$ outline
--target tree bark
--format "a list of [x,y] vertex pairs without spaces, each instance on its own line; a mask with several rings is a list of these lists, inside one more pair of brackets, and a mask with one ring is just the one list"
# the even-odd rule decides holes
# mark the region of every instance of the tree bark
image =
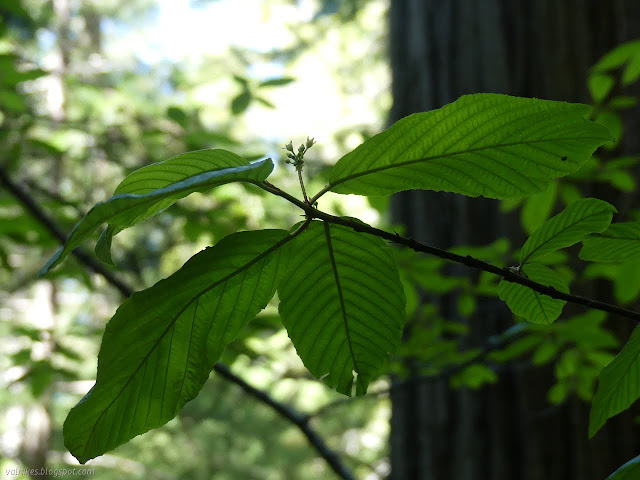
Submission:
[[[589,67],[603,54],[621,42],[640,36],[640,3],[635,0],[449,0],[397,0],[390,3],[390,56],[392,69],[394,102],[390,117],[390,123],[411,113],[438,108],[467,93],[492,92],[559,100],[588,102],[586,79]],[[554,381],[552,369],[535,369],[522,362],[503,371],[498,384],[477,391],[449,390],[447,379],[409,383],[406,388],[392,390],[391,457],[392,479],[465,480],[601,480],[640,451],[639,434],[629,414],[614,418],[592,442],[587,439],[588,405],[574,398],[557,407],[550,406],[545,396]],[[497,201],[443,193],[415,191],[396,195],[391,203],[394,220],[406,225],[407,233],[420,241],[444,248],[456,245],[485,244],[507,234],[517,246],[523,239],[516,216],[500,214]],[[510,312],[497,300],[482,301],[471,319],[468,346],[483,344],[487,337],[512,324]],[[426,291],[426,300],[437,304],[445,316],[456,317],[455,296],[430,297]],[[640,147],[636,136],[628,138],[627,147],[638,153]]]

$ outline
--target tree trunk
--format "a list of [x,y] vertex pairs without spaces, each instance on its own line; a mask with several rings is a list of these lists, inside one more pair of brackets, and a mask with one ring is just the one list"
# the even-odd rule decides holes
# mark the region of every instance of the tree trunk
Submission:
[[[588,68],[604,53],[621,42],[640,36],[640,3],[636,0],[521,0],[392,0],[390,12],[390,53],[393,75],[393,105],[390,122],[412,113],[437,108],[467,93],[488,92],[571,101],[588,102],[586,79]],[[592,441],[587,440],[588,406],[573,397],[559,407],[550,407],[545,395],[554,381],[552,371],[518,364],[501,373],[499,383],[479,391],[449,390],[446,379],[410,383],[392,393],[391,450],[392,479],[514,480],[601,480],[640,451],[638,432],[628,414],[615,419]],[[441,247],[456,245],[485,244],[507,234],[518,245],[523,238],[516,218],[499,213],[497,200],[471,199],[452,194],[416,191],[394,196],[393,219],[406,225],[407,233],[418,240]],[[510,312],[497,300],[482,302],[470,322],[469,346],[481,344],[490,335],[503,330],[512,323]],[[444,315],[455,316],[454,297],[434,298]],[[640,151],[636,136],[628,142],[636,152]]]

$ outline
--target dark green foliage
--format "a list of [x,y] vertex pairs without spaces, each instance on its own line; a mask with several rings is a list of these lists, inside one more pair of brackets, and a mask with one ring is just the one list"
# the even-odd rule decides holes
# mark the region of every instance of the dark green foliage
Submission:
[[[615,340],[601,338],[603,316],[595,317],[591,335],[575,335],[574,320],[552,331],[536,330],[536,324],[549,325],[560,316],[571,273],[563,264],[567,256],[560,250],[583,241],[582,258],[598,261],[622,261],[637,258],[636,223],[609,225],[617,209],[603,201],[591,198],[577,199],[547,221],[559,191],[553,180],[574,173],[588,161],[595,149],[612,139],[606,128],[587,119],[588,106],[488,94],[468,95],[439,110],[407,117],[343,157],[329,172],[329,184],[308,202],[302,179],[303,158],[313,139],[297,152],[288,144],[305,198],[303,202],[265,181],[274,166],[270,159],[252,162],[224,150],[193,151],[133,172],[120,183],[111,199],[95,206],[73,231],[62,250],[45,265],[44,273],[59,263],[103,222],[109,224],[96,245],[97,256],[111,264],[111,238],[121,230],[155,215],[184,196],[230,182],[249,182],[300,207],[307,218],[292,231],[268,230],[235,233],[196,255],[174,274],[125,301],[107,326],[99,356],[97,384],[68,416],[64,431],[66,446],[82,462],[103,453],[141,433],[166,423],[197,395],[225,347],[238,338],[241,329],[267,305],[277,287],[281,320],[309,372],[344,395],[364,395],[370,382],[386,370],[390,354],[418,354],[432,362],[435,371],[450,362],[459,366],[450,385],[476,388],[497,380],[494,371],[482,362],[485,357],[501,362],[532,351],[534,364],[544,364],[559,355],[556,371],[558,382],[549,394],[552,401],[562,401],[576,377],[580,394],[588,398],[598,371],[610,357],[600,349],[612,348]],[[533,233],[519,252],[519,266],[503,271],[500,284],[482,275],[477,284],[439,273],[444,259],[406,258],[411,267],[399,274],[394,254],[380,237],[400,240],[347,217],[334,217],[314,208],[316,200],[329,191],[367,195],[388,194],[414,187],[496,198],[545,196],[541,214],[530,202],[523,213]],[[488,348],[457,352],[457,341],[435,343],[430,355],[424,344],[446,333],[465,334],[463,325],[437,318],[436,312],[418,312],[412,282],[442,293],[463,288],[457,307],[461,316],[473,315],[477,295],[499,295],[515,313],[532,323],[496,338]],[[635,336],[603,373],[592,413],[591,435],[611,416],[628,407],[640,394]],[[405,321],[405,290],[411,315],[433,316],[438,330],[409,338],[401,351],[397,352]],[[509,243],[497,242],[489,247],[457,250],[461,264],[472,255],[503,265]],[[235,114],[245,110],[253,97],[248,79],[235,77],[242,91],[232,103]],[[591,80],[593,96],[604,100],[610,89],[608,78],[603,75]],[[182,128],[190,122],[187,113],[175,108],[167,113]],[[276,79],[259,84],[258,88],[283,85],[291,79]],[[490,265],[478,267],[494,274],[501,271]],[[424,249],[448,259],[447,252]],[[576,345],[560,354],[561,345]],[[399,242],[415,249],[409,238]],[[551,343],[543,337],[557,335]]]

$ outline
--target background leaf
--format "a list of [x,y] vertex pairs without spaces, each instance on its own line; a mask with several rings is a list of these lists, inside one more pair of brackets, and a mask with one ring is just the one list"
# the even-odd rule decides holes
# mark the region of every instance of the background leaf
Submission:
[[177,272],[148,289],[135,293],[120,306],[106,328],[98,360],[97,382],[87,395],[71,410],[64,425],[65,446],[82,463],[116,447],[137,435],[164,424],[175,416],[182,406],[197,395],[226,345],[235,339],[243,326],[264,308],[275,292],[275,287],[286,267],[286,242],[292,238],[285,230],[264,230],[231,234],[216,245],[197,253]]
[[523,204],[521,215],[521,223],[526,233],[531,234],[547,220],[551,214],[557,198],[557,182],[552,182],[547,190],[543,192],[526,198]]
[[295,79],[291,77],[277,77],[279,78],[274,78],[266,80],[262,82],[258,85],[260,88],[267,87],[274,87],[283,86],[288,84],[294,81]]
[[520,253],[520,264],[523,265],[559,249],[570,246],[580,241],[588,234],[605,230],[609,225],[616,210],[613,206],[601,200],[592,198],[585,198],[571,204],[560,213],[545,222],[524,244]]
[[348,228],[313,220],[308,228],[293,243],[289,270],[278,286],[281,317],[291,339],[305,365],[314,375],[347,396],[352,394],[353,372],[357,373],[356,395],[364,395],[370,381],[377,375],[391,353],[397,349],[405,320],[405,296],[392,253],[379,238],[356,232]]
[[235,97],[232,101],[231,106],[231,110],[234,115],[238,115],[244,112],[248,107],[251,101],[252,97],[251,92],[247,90],[243,90],[242,92]]
[[590,107],[583,105],[489,94],[478,94],[464,96],[443,108],[429,112],[413,114],[400,120],[387,130],[369,139],[357,148],[340,159],[330,172],[330,191],[366,195],[384,195],[415,188],[459,193],[471,196],[483,196],[491,198],[505,198],[530,195],[546,190],[549,180],[564,176],[580,168],[598,146],[611,139],[607,129],[585,118],[591,111]]
[[613,360],[602,371],[599,376],[599,383],[597,392],[592,402],[589,425],[589,438],[593,437],[605,423],[607,419],[625,410],[640,397],[640,327],[636,327],[627,343]]

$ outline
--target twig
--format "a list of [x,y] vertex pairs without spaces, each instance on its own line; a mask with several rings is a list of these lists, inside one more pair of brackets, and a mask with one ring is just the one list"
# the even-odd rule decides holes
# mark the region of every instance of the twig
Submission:
[[499,267],[468,255],[464,256],[453,253],[443,249],[420,243],[412,239],[378,229],[346,218],[334,216],[321,211],[308,204],[301,201],[267,182],[255,183],[267,191],[284,198],[302,209],[309,218],[315,218],[351,228],[355,231],[370,234],[412,249],[417,252],[431,254],[445,259],[500,276],[509,282],[520,284],[552,298],[615,314],[638,321],[640,321],[640,313],[603,302],[577,295],[561,292],[552,287],[542,285],[516,273],[507,268]]
[[[266,393],[248,384],[244,380],[232,373],[228,367],[220,362],[213,367],[217,373],[227,380],[237,385],[252,396],[273,409],[279,414],[294,424],[305,435],[312,446],[325,460],[336,474],[341,478],[348,480],[354,479],[353,475],[341,461],[337,454],[331,449],[327,445],[317,432],[310,426],[307,417],[289,406],[279,402]],[[66,240],[66,236],[54,220],[35,203],[25,188],[11,180],[4,169],[0,165],[0,184],[6,187],[8,191],[14,195],[32,215],[36,219],[56,238],[63,244]],[[133,289],[109,271],[85,252],[77,249],[72,252],[78,259],[94,272],[101,275],[124,295],[128,297],[133,293]]]
[[316,450],[327,462],[335,473],[341,478],[346,479],[354,479],[353,475],[340,460],[336,453],[328,447],[324,441],[313,428],[309,425],[309,417],[295,410],[289,406],[274,399],[264,392],[248,384],[243,380],[234,374],[225,366],[221,364],[216,364],[214,370],[220,375],[239,386],[247,393],[268,405],[282,416],[286,418],[298,428],[307,438],[309,442]]
[[[62,243],[66,241],[67,236],[51,217],[37,205],[27,190],[21,185],[11,180],[2,166],[0,166],[0,185],[3,185],[15,198],[20,201],[27,211],[47,229],[52,236]],[[124,296],[128,297],[133,293],[133,289],[128,285],[118,278],[97,260],[85,251],[78,248],[73,251],[73,254],[92,271],[101,275],[113,286],[119,290]]]

